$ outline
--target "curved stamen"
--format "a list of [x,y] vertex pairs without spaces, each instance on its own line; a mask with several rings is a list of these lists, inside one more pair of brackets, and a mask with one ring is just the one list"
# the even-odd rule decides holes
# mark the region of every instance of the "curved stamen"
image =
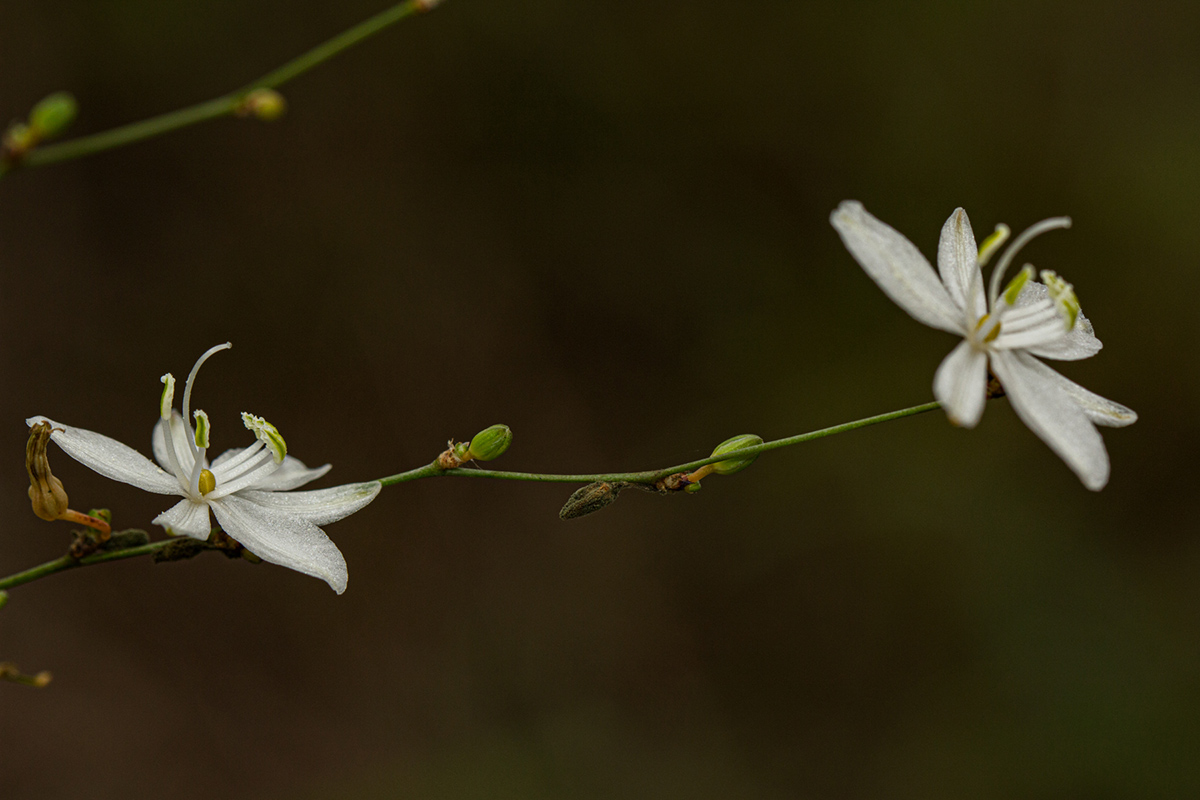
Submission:
[[993,271],[990,282],[988,298],[989,302],[989,308],[994,308],[1000,293],[1000,285],[1005,271],[1021,248],[1036,236],[1051,230],[1069,228],[1072,220],[1068,217],[1057,217],[1044,220],[1035,224],[1021,233],[1001,257]]
[[[226,343],[212,347],[202,354],[193,367],[185,384],[183,403],[183,421],[188,435],[189,447],[195,456],[196,448],[192,439],[194,435],[190,423],[190,397],[196,375],[204,362],[214,354],[222,350],[231,349],[231,342]],[[200,464],[201,458],[197,457],[196,461]]]

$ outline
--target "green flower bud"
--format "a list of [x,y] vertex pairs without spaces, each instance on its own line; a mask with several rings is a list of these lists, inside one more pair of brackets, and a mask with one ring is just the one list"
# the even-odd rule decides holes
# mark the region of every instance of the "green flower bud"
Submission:
[[0,608],[4,607],[8,600],[8,594],[4,591],[0,591]]
[[76,117],[78,108],[75,98],[69,92],[57,92],[48,96],[35,105],[29,116],[29,126],[39,141],[59,136],[69,127]]
[[[763,439],[756,435],[747,434],[732,437],[719,445],[712,451],[712,456],[718,456],[744,448],[758,445],[763,443]],[[727,475],[735,473],[747,467],[755,461],[757,454],[746,458],[718,462],[712,465],[712,471],[722,475]]]
[[468,453],[469,458],[481,461],[487,461],[497,458],[507,450],[513,439],[512,431],[507,425],[497,424],[489,427],[475,435],[471,441]]
[[273,121],[281,117],[286,110],[287,104],[283,96],[277,91],[267,88],[260,88],[251,92],[244,98],[238,111],[239,116],[248,116],[252,115],[261,121],[268,122]]

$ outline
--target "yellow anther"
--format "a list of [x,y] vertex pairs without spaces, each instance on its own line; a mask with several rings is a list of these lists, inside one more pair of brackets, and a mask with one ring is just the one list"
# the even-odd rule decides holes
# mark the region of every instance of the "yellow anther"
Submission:
[[202,469],[198,481],[198,489],[201,495],[205,495],[214,490],[216,486],[216,480],[214,475],[209,469]]

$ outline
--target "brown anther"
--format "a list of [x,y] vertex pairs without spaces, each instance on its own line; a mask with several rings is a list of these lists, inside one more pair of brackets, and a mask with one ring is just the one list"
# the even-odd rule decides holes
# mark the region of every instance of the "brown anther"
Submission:
[[465,458],[469,445],[462,443],[455,444],[453,440],[448,441],[448,448],[438,456],[435,462],[436,466],[446,470],[459,468],[470,459]]
[[661,492],[670,492],[681,491],[687,488],[691,484],[686,473],[680,472],[669,475],[655,483],[657,489]]

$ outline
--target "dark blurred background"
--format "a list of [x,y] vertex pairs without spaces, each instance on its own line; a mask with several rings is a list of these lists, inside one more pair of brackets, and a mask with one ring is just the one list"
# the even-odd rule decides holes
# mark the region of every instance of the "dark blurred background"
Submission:
[[[291,109],[277,124],[222,119],[132,147],[0,180],[0,441],[6,465],[0,575],[59,556],[70,528],[30,514],[22,462],[26,416],[39,413],[148,449],[164,371],[182,378],[207,346],[232,340],[199,378],[195,403],[210,413],[216,450],[247,443],[238,412],[266,415],[304,461],[336,467],[319,485],[374,478],[429,462],[451,438],[503,421],[517,436],[498,468],[550,471],[645,469],[702,457],[729,435],[752,432],[771,439],[923,402],[952,338],[910,320],[861,272],[827,222],[838,201],[855,197],[933,256],[941,223],[961,204],[980,232],[1069,213],[1075,228],[1039,239],[1024,256],[1072,281],[1106,349],[1061,371],[1141,413],[1134,428],[1105,431],[1114,477],[1094,495],[999,400],[973,432],[929,414],[773,453],[739,476],[709,478],[701,495],[663,498],[632,492],[601,514],[567,524],[556,513],[573,487],[439,479],[389,488],[366,510],[327,529],[350,563],[346,595],[292,571],[205,556],[158,566],[143,558],[72,572],[15,589],[0,616],[0,659],[56,675],[45,691],[0,683],[0,796],[118,798],[1175,798],[1200,795],[1200,543],[1197,533],[1197,221],[1200,214],[1200,9],[1195,3],[531,2],[452,2],[376,37],[283,88]],[[79,136],[223,94],[383,8],[381,1],[59,2],[2,4],[0,116],[15,120],[51,90],[72,90],[81,106]],[[112,482],[52,451],[75,507],[111,506],[119,527],[145,527],[169,500]]]

